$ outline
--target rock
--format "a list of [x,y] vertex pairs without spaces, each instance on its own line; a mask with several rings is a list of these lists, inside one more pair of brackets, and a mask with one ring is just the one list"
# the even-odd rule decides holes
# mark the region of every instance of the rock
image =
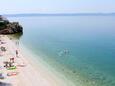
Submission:
[[1,15],[0,17],[0,34],[12,34],[21,32],[22,34],[23,30],[23,27],[21,25],[20,26],[18,22],[9,22],[5,17],[4,19]]

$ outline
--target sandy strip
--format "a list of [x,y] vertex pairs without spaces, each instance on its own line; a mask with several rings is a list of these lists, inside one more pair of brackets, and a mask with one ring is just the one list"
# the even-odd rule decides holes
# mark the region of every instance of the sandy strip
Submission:
[[[0,44],[0,46],[5,46],[7,50],[6,52],[2,52],[0,53],[4,56],[0,56],[0,66],[3,66],[3,61],[8,61],[10,57],[15,57],[15,65],[18,65],[16,70],[7,70],[4,68],[0,71],[6,75],[9,72],[18,72],[18,75],[14,76],[9,76],[11,77],[6,76],[6,78],[2,80],[0,80],[0,82],[9,83],[13,86],[74,86],[74,84],[72,83],[64,77],[58,73],[57,74],[54,70],[50,70],[48,65],[43,65],[43,61],[41,59],[37,65],[29,58],[27,58],[31,56],[30,55],[23,52],[15,45],[15,43],[6,36],[0,35],[0,40],[1,40],[6,43],[4,44]],[[19,54],[19,58],[17,57],[16,56],[15,51],[18,50]],[[24,67],[20,67],[20,65],[24,65]]]

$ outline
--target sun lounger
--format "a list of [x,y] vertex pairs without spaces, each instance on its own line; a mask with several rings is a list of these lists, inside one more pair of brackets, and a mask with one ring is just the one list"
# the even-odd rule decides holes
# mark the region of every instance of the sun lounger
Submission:
[[7,73],[7,76],[15,76],[19,74],[18,72],[11,72]]

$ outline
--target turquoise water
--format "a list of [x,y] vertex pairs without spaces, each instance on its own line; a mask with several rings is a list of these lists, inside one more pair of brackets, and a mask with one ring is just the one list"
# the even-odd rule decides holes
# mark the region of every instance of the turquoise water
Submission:
[[50,64],[54,69],[58,69],[59,72],[63,73],[65,77],[71,79],[74,83],[78,82],[82,84],[84,86],[115,86],[115,16],[40,16],[36,17],[10,17],[10,20],[16,20],[20,22],[23,25],[24,29],[24,33],[20,40],[24,45],[37,55],[41,56],[43,60]]

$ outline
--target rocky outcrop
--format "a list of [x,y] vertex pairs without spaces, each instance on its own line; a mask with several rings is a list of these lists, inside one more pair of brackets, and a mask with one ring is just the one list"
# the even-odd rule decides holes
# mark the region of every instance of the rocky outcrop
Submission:
[[0,34],[12,34],[16,33],[23,32],[23,30],[22,26],[17,23],[19,22],[15,22],[7,24],[5,28],[1,30],[0,29]]
[[5,20],[1,18],[3,17],[0,17],[0,34],[12,34],[21,32],[22,33],[23,31],[23,27],[21,25],[20,26],[18,22],[9,22],[9,21],[5,19]]

